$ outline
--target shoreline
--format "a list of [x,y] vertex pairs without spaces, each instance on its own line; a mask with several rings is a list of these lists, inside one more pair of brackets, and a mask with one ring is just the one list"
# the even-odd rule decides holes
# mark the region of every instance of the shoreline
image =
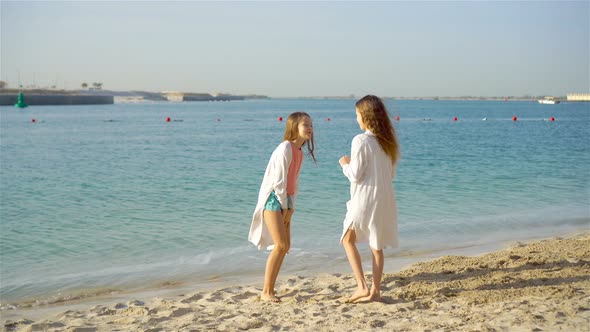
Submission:
[[[554,300],[567,307],[561,311],[565,317],[553,317],[542,322],[531,321],[530,317],[510,316],[514,321],[497,321],[493,328],[510,327],[517,322],[524,328],[573,327],[590,318],[590,232],[578,232],[560,237],[545,238],[528,243],[508,241],[491,245],[497,247],[512,243],[509,249],[497,250],[474,256],[458,256],[474,248],[456,248],[442,256],[435,253],[421,253],[418,260],[404,266],[404,256],[386,258],[382,295],[385,302],[362,305],[343,304],[343,300],[355,287],[350,270],[344,273],[305,271],[306,275],[288,272],[277,280],[277,290],[284,303],[279,305],[281,309],[275,312],[272,304],[260,302],[258,295],[260,291],[259,276],[213,281],[196,288],[194,284],[181,284],[128,294],[124,292],[86,299],[24,309],[2,311],[2,323],[8,331],[35,327],[39,328],[90,327],[108,327],[135,330],[156,327],[175,330],[185,326],[234,330],[242,328],[263,328],[272,322],[272,318],[266,320],[266,314],[277,315],[285,310],[289,311],[285,323],[293,329],[321,329],[336,330],[353,328],[348,322],[340,322],[331,316],[321,324],[317,323],[321,315],[316,316],[311,312],[338,313],[351,312],[357,310],[392,317],[370,323],[373,328],[413,329],[411,311],[418,310],[419,329],[449,327],[453,329],[483,329],[487,320],[478,321],[480,325],[466,325],[462,318],[457,320],[455,309],[460,308],[460,315],[468,315],[467,308],[484,316],[491,305],[503,317],[510,314],[510,310],[499,310],[504,307],[532,312]],[[433,308],[441,309],[435,315],[443,320],[430,320]],[[222,320],[235,307],[240,314]],[[541,301],[545,293],[551,295]],[[266,312],[257,317],[256,312]],[[390,312],[388,306],[397,309]],[[530,250],[539,247],[545,250]]]
[[[204,273],[197,275],[187,275],[158,278],[153,278],[132,284],[107,284],[100,286],[61,291],[57,290],[37,295],[23,297],[16,299],[3,297],[0,306],[0,316],[21,311],[51,311],[52,307],[66,307],[72,304],[83,304],[87,302],[94,302],[98,299],[140,296],[146,298],[145,294],[171,293],[185,289],[200,289],[211,290],[221,286],[230,286],[236,284],[256,284],[261,282],[266,256],[269,252],[263,251],[252,252],[260,258],[260,268],[227,272],[226,274],[214,273]],[[476,256],[503,249],[516,242],[527,242],[552,238],[556,236],[569,237],[586,232],[584,228],[578,227],[531,234],[527,237],[522,234],[503,239],[494,237],[472,242],[458,243],[453,246],[427,247],[417,247],[406,244],[404,249],[385,249],[384,254],[386,272],[395,273],[407,268],[414,264],[436,259],[442,256],[453,255]],[[352,273],[343,249],[336,257],[329,256],[328,261],[320,262],[313,257],[309,263],[310,258],[297,255],[298,248],[294,248],[293,257],[288,257],[282,268],[280,276],[307,276],[325,273]],[[360,244],[359,249],[364,265],[365,270],[371,271],[371,254],[366,244]]]

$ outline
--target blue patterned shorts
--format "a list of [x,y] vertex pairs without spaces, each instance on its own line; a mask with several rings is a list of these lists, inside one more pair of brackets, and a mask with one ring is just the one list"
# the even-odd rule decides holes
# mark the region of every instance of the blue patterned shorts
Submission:
[[[266,204],[265,202],[264,210],[275,211],[277,212],[281,212],[281,206],[277,197],[274,191],[272,191],[268,198]],[[293,205],[292,203],[291,196],[287,196],[288,200],[288,209],[293,209]]]

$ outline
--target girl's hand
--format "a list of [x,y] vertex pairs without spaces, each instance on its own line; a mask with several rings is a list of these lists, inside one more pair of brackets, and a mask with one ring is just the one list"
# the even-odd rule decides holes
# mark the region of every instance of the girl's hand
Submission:
[[340,158],[339,162],[342,167],[343,167],[348,164],[349,164],[351,159],[350,158],[349,156],[345,155],[344,156]]
[[294,212],[294,210],[292,209],[288,209],[283,216],[284,217],[283,222],[284,220],[284,225],[288,227],[290,224],[292,216]]

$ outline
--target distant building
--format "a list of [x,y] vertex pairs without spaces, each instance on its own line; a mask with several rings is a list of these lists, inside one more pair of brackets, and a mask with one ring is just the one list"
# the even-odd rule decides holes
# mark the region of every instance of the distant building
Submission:
[[176,91],[165,91],[161,93],[167,98],[168,101],[175,102],[182,102],[184,99],[184,93]]
[[567,101],[590,101],[590,93],[570,93],[568,94],[567,95]]

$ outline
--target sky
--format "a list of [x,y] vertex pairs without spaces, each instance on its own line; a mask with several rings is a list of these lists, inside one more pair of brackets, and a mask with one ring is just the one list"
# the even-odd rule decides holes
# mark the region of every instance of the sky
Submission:
[[31,86],[79,89],[82,83],[100,82],[108,90],[172,91],[266,95],[272,97],[339,96],[374,94],[387,97],[464,96],[535,96],[590,92],[590,1],[460,1],[316,2],[90,1],[0,1],[0,80],[7,82],[9,87]]

